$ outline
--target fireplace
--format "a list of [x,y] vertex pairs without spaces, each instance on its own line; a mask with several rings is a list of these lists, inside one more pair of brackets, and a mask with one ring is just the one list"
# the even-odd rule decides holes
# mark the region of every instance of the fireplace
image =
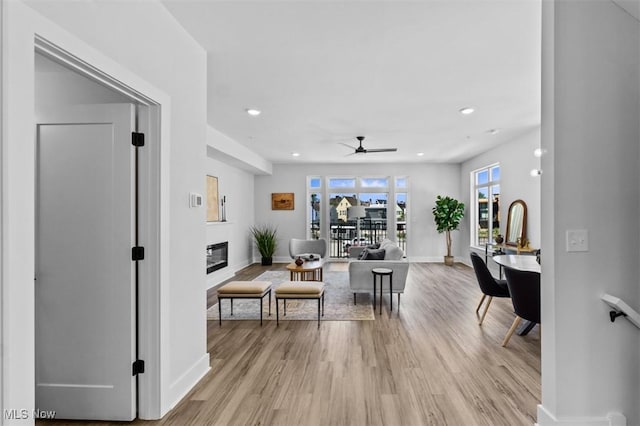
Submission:
[[208,274],[225,267],[228,266],[228,242],[224,242],[216,244],[208,245],[207,248],[207,274]]

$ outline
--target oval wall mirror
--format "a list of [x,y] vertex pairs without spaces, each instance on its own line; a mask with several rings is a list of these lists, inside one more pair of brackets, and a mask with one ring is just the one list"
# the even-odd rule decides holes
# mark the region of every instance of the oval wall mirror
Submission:
[[513,201],[509,207],[507,221],[507,226],[505,240],[506,245],[517,246],[519,240],[524,241],[526,237],[526,230],[527,208],[526,203],[521,199]]

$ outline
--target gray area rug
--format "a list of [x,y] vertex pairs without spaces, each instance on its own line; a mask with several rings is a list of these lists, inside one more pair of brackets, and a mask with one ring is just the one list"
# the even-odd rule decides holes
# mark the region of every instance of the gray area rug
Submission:
[[[353,305],[353,293],[350,291],[347,272],[340,272],[324,271],[325,293],[325,313],[321,320],[332,321],[346,321],[375,320],[372,304],[371,295],[361,293],[357,294],[357,304]],[[259,320],[259,310],[260,302],[256,299],[246,300],[234,299],[234,315],[230,317],[230,300],[224,299],[222,303],[222,321],[233,320]],[[280,300],[280,320],[304,320],[317,321],[317,300],[287,300],[287,315],[283,317],[283,301]],[[264,298],[263,320],[276,320],[275,303],[275,288],[283,282],[289,280],[289,271],[266,271],[259,276],[253,281],[269,281],[273,283],[272,294],[272,315],[268,317],[268,298]],[[207,320],[218,320],[218,303],[207,309]]]

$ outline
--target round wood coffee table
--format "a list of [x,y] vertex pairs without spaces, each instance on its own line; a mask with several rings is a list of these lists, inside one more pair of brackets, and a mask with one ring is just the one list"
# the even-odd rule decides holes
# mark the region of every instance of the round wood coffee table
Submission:
[[292,262],[285,267],[290,271],[290,281],[323,281],[323,260],[315,260],[313,261],[305,261],[302,265],[298,266],[295,262]]

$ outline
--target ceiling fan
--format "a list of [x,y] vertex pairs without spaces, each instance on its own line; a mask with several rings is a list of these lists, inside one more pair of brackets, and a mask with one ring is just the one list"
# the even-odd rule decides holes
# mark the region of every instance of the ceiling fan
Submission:
[[366,149],[362,146],[363,140],[366,138],[363,136],[357,136],[356,138],[359,142],[359,146],[355,147],[342,143],[344,145],[352,149],[354,149],[354,153],[348,155],[361,154],[371,153],[388,152],[396,152],[398,148],[388,148]]

